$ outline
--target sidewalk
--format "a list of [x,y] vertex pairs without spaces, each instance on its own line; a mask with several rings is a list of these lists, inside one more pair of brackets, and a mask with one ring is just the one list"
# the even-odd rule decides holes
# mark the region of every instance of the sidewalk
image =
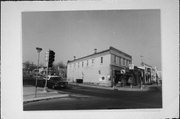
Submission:
[[23,86],[23,101],[24,103],[37,101],[44,100],[52,99],[56,98],[67,97],[70,95],[68,94],[67,94],[61,91],[57,91],[50,89],[47,90],[47,92],[43,90],[45,89],[41,87],[37,87],[37,92],[35,97],[35,87],[33,86]]
[[71,85],[75,86],[88,87],[102,89],[112,90],[127,91],[149,91],[151,86],[152,87],[154,86],[152,85],[145,85],[141,88],[138,86],[133,86],[131,89],[130,86],[120,87],[115,86],[117,87],[111,87],[103,86],[92,84],[77,83],[68,83]]

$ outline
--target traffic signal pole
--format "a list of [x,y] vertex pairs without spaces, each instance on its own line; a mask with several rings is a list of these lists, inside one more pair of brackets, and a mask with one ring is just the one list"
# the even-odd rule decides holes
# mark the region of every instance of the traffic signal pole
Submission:
[[47,51],[45,56],[46,66],[47,66],[46,73],[45,83],[44,88],[44,92],[47,92],[47,85],[48,75],[48,71],[49,57],[49,51]]
[[48,66],[47,64],[46,76],[45,82],[44,91],[47,92],[47,86],[48,74]]
[[46,63],[47,67],[46,74],[46,79],[44,89],[45,92],[47,92],[47,85],[48,81],[47,83],[48,77],[48,73],[49,67],[52,67],[53,65],[54,60],[55,56],[55,52],[51,50],[50,49],[47,53],[46,51],[46,58],[45,58],[47,65]]

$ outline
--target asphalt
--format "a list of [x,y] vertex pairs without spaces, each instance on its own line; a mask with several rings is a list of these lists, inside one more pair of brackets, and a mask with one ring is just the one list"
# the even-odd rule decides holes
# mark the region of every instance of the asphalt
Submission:
[[[58,98],[65,98],[70,96],[71,95],[63,91],[57,90],[48,89],[45,91],[43,87],[37,87],[37,92],[35,96],[35,92],[36,88],[34,86],[26,85],[27,86],[23,86],[23,102],[25,103],[38,101],[45,100],[53,99]],[[80,87],[84,87],[95,88],[109,90],[126,91],[132,91],[130,92],[137,91],[135,92],[139,91],[141,92],[148,91],[154,89],[153,87],[157,87],[157,84],[156,86],[152,85],[147,86],[147,85],[142,88],[141,88],[137,86],[135,88],[135,86],[131,88],[129,86],[123,87],[109,87],[101,86],[90,84],[81,84],[73,83],[69,83],[69,86]]]
[[153,86],[147,91],[128,91],[110,90],[110,88],[106,89],[95,88],[79,86],[78,85],[74,86],[70,84],[69,84],[68,88],[64,89],[62,89],[56,90],[66,93],[70,95],[69,97],[59,98],[29,103],[26,103],[22,106],[24,106],[24,111],[37,110],[70,110],[99,109],[138,109],[157,108],[161,108],[162,106],[162,94],[161,87]]

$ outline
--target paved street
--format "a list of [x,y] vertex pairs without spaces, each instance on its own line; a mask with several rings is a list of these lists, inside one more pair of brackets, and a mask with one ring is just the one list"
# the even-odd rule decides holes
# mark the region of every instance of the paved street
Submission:
[[152,87],[151,90],[147,91],[121,91],[113,90],[99,89],[87,87],[71,86],[70,88],[66,89],[61,89],[58,91],[62,92],[62,91],[67,94],[69,94],[69,97],[59,98],[47,100],[38,101],[34,102],[24,103],[24,110],[72,110],[91,109],[130,109],[151,108],[161,108],[162,106],[162,96],[161,89],[156,87]]

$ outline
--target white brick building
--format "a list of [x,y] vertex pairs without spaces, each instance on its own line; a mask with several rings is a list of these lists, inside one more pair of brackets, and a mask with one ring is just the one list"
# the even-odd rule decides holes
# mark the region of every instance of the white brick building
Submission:
[[116,80],[114,77],[118,78],[118,76],[120,73],[122,69],[124,69],[128,68],[130,63],[132,63],[132,58],[131,56],[112,47],[109,48],[109,49],[99,52],[95,52],[95,53],[81,58],[75,59],[71,61],[68,61],[67,66],[67,78],[69,82],[76,82],[76,79],[82,79],[83,81],[83,83],[93,83],[106,86],[112,86],[114,81]]

